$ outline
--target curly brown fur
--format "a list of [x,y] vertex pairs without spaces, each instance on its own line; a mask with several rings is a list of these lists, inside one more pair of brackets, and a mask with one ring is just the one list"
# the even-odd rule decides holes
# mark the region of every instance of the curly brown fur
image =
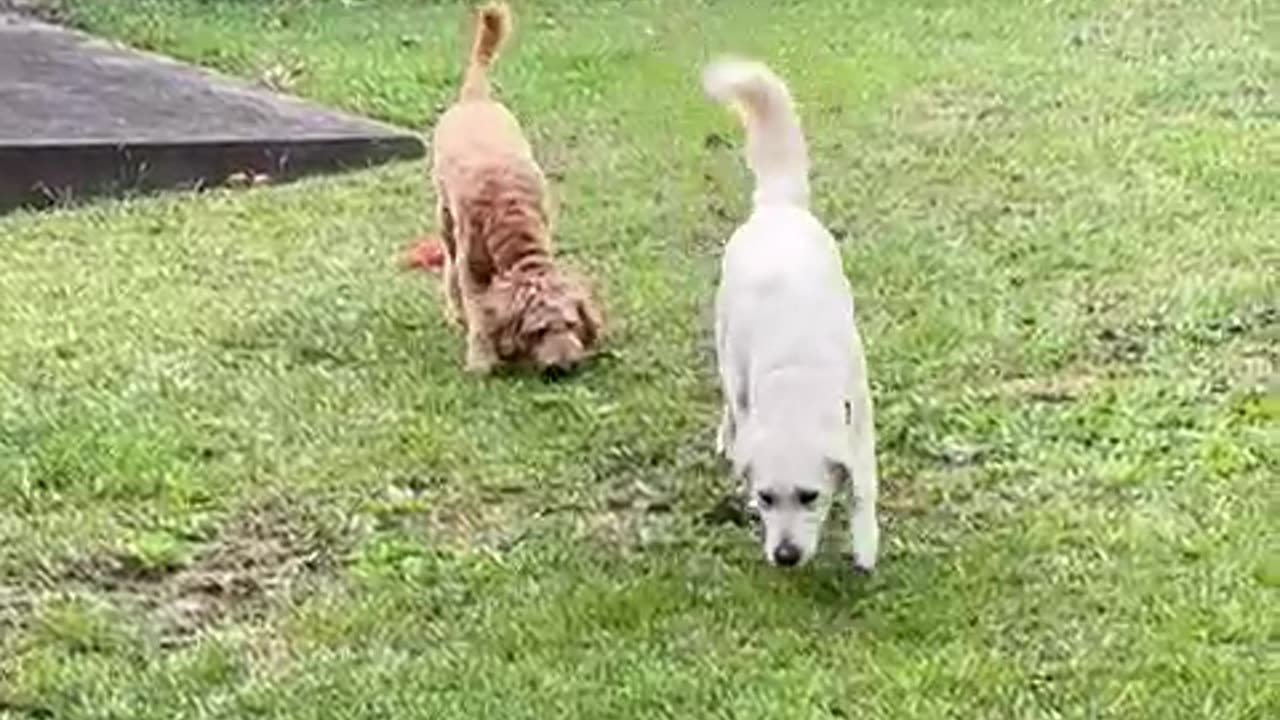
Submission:
[[515,268],[496,278],[482,301],[482,311],[488,327],[493,334],[495,348],[499,357],[505,359],[528,359],[541,369],[573,367],[596,344],[603,320],[593,301],[580,283],[552,267],[542,268]]
[[485,373],[499,363],[530,363],[542,370],[567,370],[582,361],[598,344],[603,325],[600,308],[583,282],[557,267],[552,255],[545,179],[516,120],[505,107],[491,99],[487,70],[510,30],[510,13],[504,4],[487,5],[478,15],[471,59],[458,101],[440,118],[435,131],[432,174],[437,193],[437,212],[445,254],[445,298],[452,315],[467,331],[467,369]]

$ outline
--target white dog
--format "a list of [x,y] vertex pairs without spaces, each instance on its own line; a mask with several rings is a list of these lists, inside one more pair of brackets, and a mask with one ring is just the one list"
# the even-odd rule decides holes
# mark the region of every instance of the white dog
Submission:
[[816,554],[825,518],[841,485],[849,486],[853,559],[856,569],[871,572],[878,557],[879,532],[876,507],[878,488],[872,406],[861,339],[855,325],[853,301],[834,240],[809,209],[808,158],[805,139],[786,85],[764,65],[746,60],[722,59],[705,68],[703,84],[711,98],[737,106],[747,130],[746,156],[756,179],[752,215],[733,233],[724,254],[716,304],[716,345],[724,402],[716,449],[729,459],[764,523],[764,552],[769,562],[783,566],[802,565]]

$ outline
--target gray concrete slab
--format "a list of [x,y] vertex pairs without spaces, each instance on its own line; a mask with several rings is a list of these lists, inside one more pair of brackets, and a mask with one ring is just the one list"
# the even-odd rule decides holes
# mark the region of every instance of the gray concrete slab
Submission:
[[20,206],[41,206],[98,196],[218,185],[245,174],[269,177],[272,182],[287,181],[307,174],[364,167],[393,159],[421,157],[424,145],[414,133],[262,89],[160,56],[124,48],[75,31],[12,14],[0,14],[0,212]]

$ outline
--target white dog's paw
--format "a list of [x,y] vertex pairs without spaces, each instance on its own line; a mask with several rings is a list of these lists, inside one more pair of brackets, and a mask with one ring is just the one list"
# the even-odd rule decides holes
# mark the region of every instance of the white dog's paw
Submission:
[[874,501],[865,499],[859,502],[855,502],[849,527],[850,531],[853,562],[855,569],[867,575],[874,570],[879,552],[880,538],[880,527]]
[[864,526],[861,533],[855,533],[852,544],[852,563],[854,570],[861,574],[868,575],[873,572],[877,563],[879,538],[879,532],[878,527],[873,526],[869,528]]
[[851,527],[852,533],[852,562],[855,570],[862,574],[870,574],[876,566],[879,548],[880,533],[878,523],[874,515],[864,510],[856,513]]
[[866,558],[867,557],[860,558],[855,556],[852,561],[851,565],[855,573],[865,576],[873,574],[875,567],[876,561],[874,557]]

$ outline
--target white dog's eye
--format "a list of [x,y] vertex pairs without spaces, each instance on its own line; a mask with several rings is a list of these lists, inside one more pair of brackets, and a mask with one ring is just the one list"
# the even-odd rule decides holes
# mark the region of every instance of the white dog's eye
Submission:
[[819,491],[811,489],[798,489],[796,492],[796,499],[799,504],[804,507],[810,507],[815,504],[819,496]]
[[769,508],[773,506],[776,500],[776,497],[774,493],[769,491],[763,491],[758,494],[759,505],[764,508]]

